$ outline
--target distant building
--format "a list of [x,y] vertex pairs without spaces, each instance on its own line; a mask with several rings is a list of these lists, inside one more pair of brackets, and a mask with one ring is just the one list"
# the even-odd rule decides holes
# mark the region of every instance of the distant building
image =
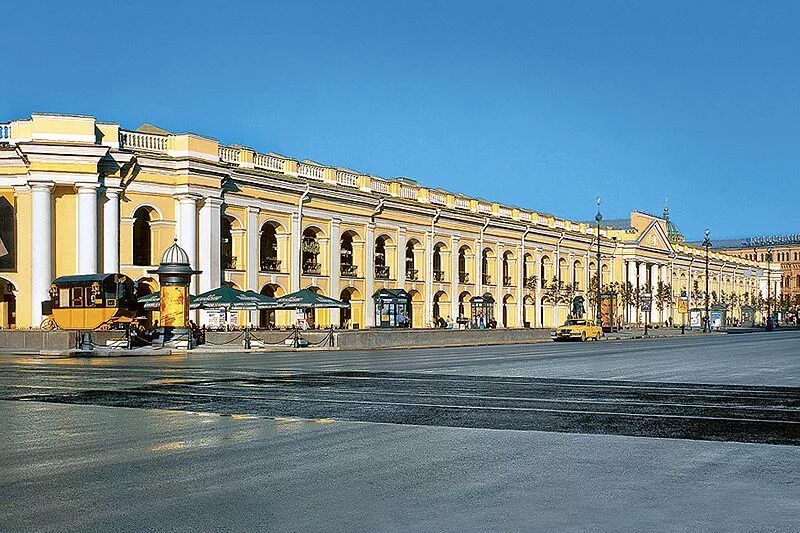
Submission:
[[[682,322],[681,309],[704,306],[705,250],[687,243],[670,219],[633,210],[629,218],[602,221],[598,265],[595,222],[574,222],[545,213],[424,186],[406,178],[385,179],[370,174],[254,150],[240,145],[224,146],[213,139],[189,133],[176,134],[148,125],[133,131],[88,116],[33,114],[30,118],[0,124],[0,326],[39,327],[52,280],[61,275],[122,272],[136,281],[141,294],[160,289],[150,270],[175,237],[189,255],[193,267],[202,272],[191,282],[194,295],[224,283],[276,297],[303,288],[351,302],[350,310],[318,310],[314,324],[365,328],[375,324],[376,310],[373,295],[381,289],[405,289],[411,301],[410,320],[414,327],[428,327],[436,317],[471,317],[473,302],[490,302],[499,327],[548,327],[563,323],[576,296],[585,296],[592,317],[596,311],[594,286],[599,272],[603,291],[630,288],[629,298],[615,297],[615,322]],[[723,253],[716,247],[710,251],[708,282],[711,303],[727,303],[730,317],[738,317],[741,304],[755,301],[766,289],[766,264],[760,259]],[[295,317],[288,311],[239,314],[240,322],[291,324]],[[643,293],[658,299],[647,312],[640,303]],[[521,167],[519,187],[530,186]]]
[[779,265],[780,269],[780,278],[771,280],[771,295],[781,294],[776,300],[778,310],[782,311],[787,315],[796,317],[800,308],[800,234],[783,235],[730,239],[714,243],[717,248],[733,255],[760,262],[767,262],[771,252],[771,263]]

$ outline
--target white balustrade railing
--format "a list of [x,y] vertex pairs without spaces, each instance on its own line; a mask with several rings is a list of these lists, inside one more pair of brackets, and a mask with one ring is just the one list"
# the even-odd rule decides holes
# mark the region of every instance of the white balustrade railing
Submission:
[[519,214],[520,220],[529,222],[530,220],[531,222],[531,214],[526,212],[520,212]]
[[429,202],[433,204],[442,205],[446,205],[446,195],[438,191],[429,191]]
[[317,180],[322,181],[323,179],[324,167],[319,166],[306,163],[298,163],[298,175],[305,178]]
[[255,153],[254,158],[254,167],[256,168],[277,171],[283,171],[285,159],[274,154],[265,154]]
[[389,184],[387,181],[374,177],[370,177],[370,189],[374,192],[385,194],[389,194]]
[[132,131],[120,130],[120,148],[138,151],[144,151],[166,153],[167,149],[167,135],[143,133]]
[[461,197],[456,197],[454,200],[454,206],[458,208],[465,209],[470,209],[471,205],[470,199]]
[[478,212],[486,214],[490,214],[492,211],[491,205],[486,203],[480,202],[478,205]]
[[219,146],[219,157],[221,161],[229,163],[239,164],[240,160],[240,156],[241,150],[237,148]]
[[405,199],[416,200],[418,199],[418,195],[419,187],[410,186],[402,183],[400,191],[400,197]]
[[10,143],[11,135],[11,126],[10,122],[5,124],[0,124],[0,143]]
[[336,176],[338,185],[353,187],[357,186],[358,175],[349,172],[338,170]]
[[512,215],[512,211],[510,208],[501,206],[499,209],[499,216],[504,217],[509,217],[509,219]]

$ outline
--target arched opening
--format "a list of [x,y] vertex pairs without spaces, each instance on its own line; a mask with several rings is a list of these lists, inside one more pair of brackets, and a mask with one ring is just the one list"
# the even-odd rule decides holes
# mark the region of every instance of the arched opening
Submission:
[[406,279],[412,281],[418,280],[419,273],[416,264],[416,249],[419,245],[419,242],[415,240],[410,240],[406,243],[405,258],[405,265]]
[[342,328],[360,327],[361,306],[363,302],[361,294],[355,287],[346,287],[341,292],[339,298],[341,301],[350,303],[350,307],[340,309],[340,320],[339,327]]
[[224,269],[236,269],[236,258],[233,253],[233,237],[232,228],[234,220],[232,217],[223,215],[221,221],[221,261]]
[[512,269],[513,253],[509,251],[505,251],[503,255],[502,266],[503,286],[507,286],[506,287],[515,285],[513,281]]
[[281,262],[278,258],[278,243],[276,227],[271,223],[267,222],[261,227],[259,251],[260,253],[260,270],[264,272],[280,272],[280,266]]
[[0,326],[4,329],[16,328],[16,288],[13,283],[0,277]]
[[423,311],[424,301],[422,294],[416,290],[409,291],[409,296],[411,303],[409,307],[409,314],[408,318],[413,328],[419,328],[423,327],[424,315]]
[[540,263],[540,272],[539,276],[540,286],[544,289],[549,281],[550,267],[551,262],[549,257],[545,255],[541,258]]
[[135,210],[133,217],[133,233],[132,248],[133,265],[140,266],[148,266],[152,265],[152,240],[150,222],[151,224],[151,209],[143,206]]
[[469,247],[465,246],[461,246],[458,252],[458,256],[457,260],[458,264],[458,278],[460,283],[469,283],[469,279],[468,264],[467,255],[469,252]]
[[[471,311],[470,300],[472,296],[468,291],[464,291],[459,294],[458,301],[458,319],[471,319]],[[466,313],[469,309],[470,313]]]
[[[273,309],[263,309],[259,311],[259,328],[267,328],[271,329],[276,327],[276,311]],[[281,295],[282,291],[281,287],[276,284],[266,284],[260,289],[260,294],[275,298],[279,297]]]
[[529,253],[525,253],[523,260],[523,284],[526,289],[535,289],[535,285],[537,277],[535,264],[533,255]]
[[583,270],[583,266],[580,260],[574,260],[572,267],[572,278],[576,290],[580,290],[582,288]]
[[491,268],[491,259],[493,258],[492,249],[486,248],[482,251],[481,256],[482,282],[485,285],[489,285],[492,283]]
[[434,323],[440,318],[444,318],[443,314],[443,310],[447,309],[447,305],[446,305],[449,301],[446,291],[439,291],[434,294],[433,301],[433,315]]
[[528,295],[523,298],[523,326],[528,328],[533,326],[533,320],[532,320],[535,316],[535,301],[533,297]]
[[307,228],[303,233],[302,246],[302,270],[304,275],[321,275],[321,265],[318,260],[320,252],[320,245],[318,239],[318,231],[314,228]]
[[15,210],[12,204],[4,197],[0,197],[0,270],[14,270],[16,267],[16,248],[15,244],[16,234]]
[[353,278],[358,276],[358,261],[356,261],[356,257],[354,243],[358,240],[358,235],[352,231],[345,231],[340,238],[340,273],[342,277],[346,277]]
[[387,264],[386,249],[387,239],[383,236],[379,236],[375,242],[374,258],[375,270],[375,278],[385,280],[389,279],[390,275],[389,267]]
[[503,327],[510,327],[514,326],[516,321],[514,318],[514,307],[515,301],[512,295],[504,295],[502,302],[502,323]]
[[444,248],[444,244],[438,243],[434,246],[433,255],[433,281],[438,282],[444,282],[445,280],[444,271],[442,267],[442,251]]

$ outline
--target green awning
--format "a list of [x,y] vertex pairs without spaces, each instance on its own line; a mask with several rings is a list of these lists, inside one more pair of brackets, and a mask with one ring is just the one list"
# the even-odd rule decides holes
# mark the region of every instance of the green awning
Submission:
[[317,294],[307,288],[299,291],[277,298],[276,302],[279,309],[294,309],[317,308],[347,308],[350,306],[349,302],[345,302],[322,295]]
[[245,310],[265,309],[277,307],[273,298],[250,291],[242,291],[225,285],[198,295],[194,298],[191,304],[191,309],[222,309]]

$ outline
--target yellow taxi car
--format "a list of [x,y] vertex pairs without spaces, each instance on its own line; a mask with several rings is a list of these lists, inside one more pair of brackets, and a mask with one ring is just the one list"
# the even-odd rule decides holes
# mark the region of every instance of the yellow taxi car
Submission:
[[603,333],[602,327],[594,323],[594,321],[586,319],[568,319],[565,324],[555,329],[552,335],[555,341],[576,339],[575,340],[585,341],[588,339],[598,340],[602,337]]

